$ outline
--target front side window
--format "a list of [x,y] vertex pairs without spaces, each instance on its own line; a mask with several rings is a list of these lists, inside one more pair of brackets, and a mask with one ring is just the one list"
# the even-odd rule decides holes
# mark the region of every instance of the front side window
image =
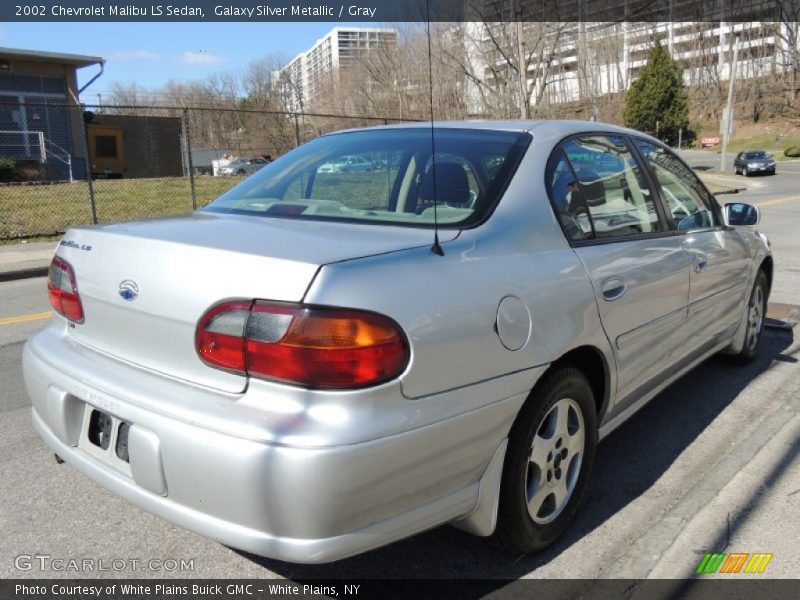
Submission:
[[203,210],[269,217],[288,217],[310,219],[344,220],[429,227],[434,224],[434,211],[439,225],[464,225],[477,222],[491,210],[513,175],[520,158],[530,140],[530,134],[518,132],[440,128],[435,130],[432,144],[430,127],[366,130],[325,136],[315,139],[259,169],[254,175],[221,196]]
[[[587,214],[592,237],[598,239],[623,237],[662,232],[667,228],[660,218],[645,177],[621,135],[580,135],[568,140],[561,146],[573,180],[564,182],[569,192],[568,212],[575,215]],[[558,212],[560,192],[556,191],[557,177],[553,175],[553,200]],[[578,223],[585,235],[590,235],[579,219]]]
[[649,141],[637,138],[636,143],[647,161],[661,189],[663,199],[677,229],[684,230],[713,227],[718,224],[710,203],[714,201],[708,197],[708,193],[693,171],[668,150]]

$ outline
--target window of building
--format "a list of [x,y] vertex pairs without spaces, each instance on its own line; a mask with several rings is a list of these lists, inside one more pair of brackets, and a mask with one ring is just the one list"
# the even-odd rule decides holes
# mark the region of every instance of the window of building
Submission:
[[116,136],[110,135],[95,135],[95,155],[99,158],[118,158],[117,140]]

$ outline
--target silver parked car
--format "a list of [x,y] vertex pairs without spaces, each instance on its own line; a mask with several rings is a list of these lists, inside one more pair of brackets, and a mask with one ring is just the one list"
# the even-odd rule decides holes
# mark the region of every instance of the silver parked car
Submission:
[[[757,229],[758,208],[737,202],[722,209],[688,166],[659,142],[638,132],[591,122],[457,122],[427,127],[417,124],[340,132],[318,138],[277,159],[197,213],[172,218],[74,229],[65,234],[50,268],[49,295],[58,318],[26,343],[23,367],[36,429],[56,454],[97,482],[155,515],[239,549],[287,561],[313,564],[347,557],[449,522],[518,552],[534,552],[557,540],[575,514],[588,481],[597,443],[669,384],[713,354],[724,352],[745,363],[757,354],[774,270],[769,243]],[[364,152],[387,167],[373,172],[319,176],[319,167]]]
[[239,158],[220,168],[220,175],[250,175],[260,169],[271,161],[264,157],[257,157],[253,158]]

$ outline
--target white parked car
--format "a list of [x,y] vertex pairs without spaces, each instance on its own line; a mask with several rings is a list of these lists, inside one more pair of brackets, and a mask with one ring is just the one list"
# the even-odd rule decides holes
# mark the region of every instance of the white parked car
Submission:
[[318,173],[339,173],[362,172],[370,172],[375,170],[375,164],[366,157],[358,155],[353,155],[349,156],[342,156],[331,162],[327,162],[319,166],[317,170]]

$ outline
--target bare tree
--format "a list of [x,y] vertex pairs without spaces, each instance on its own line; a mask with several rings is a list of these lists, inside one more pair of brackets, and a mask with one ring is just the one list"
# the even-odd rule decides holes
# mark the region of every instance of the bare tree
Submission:
[[103,107],[106,112],[118,112],[116,107],[125,106],[137,106],[142,107],[142,114],[149,114],[151,107],[155,104],[153,92],[134,82],[123,83],[117,82],[112,82],[110,92],[107,96]]
[[284,53],[272,53],[251,62],[241,75],[240,88],[242,93],[252,108],[281,109],[280,98],[276,96],[277,82],[277,75],[279,71],[289,60]]

